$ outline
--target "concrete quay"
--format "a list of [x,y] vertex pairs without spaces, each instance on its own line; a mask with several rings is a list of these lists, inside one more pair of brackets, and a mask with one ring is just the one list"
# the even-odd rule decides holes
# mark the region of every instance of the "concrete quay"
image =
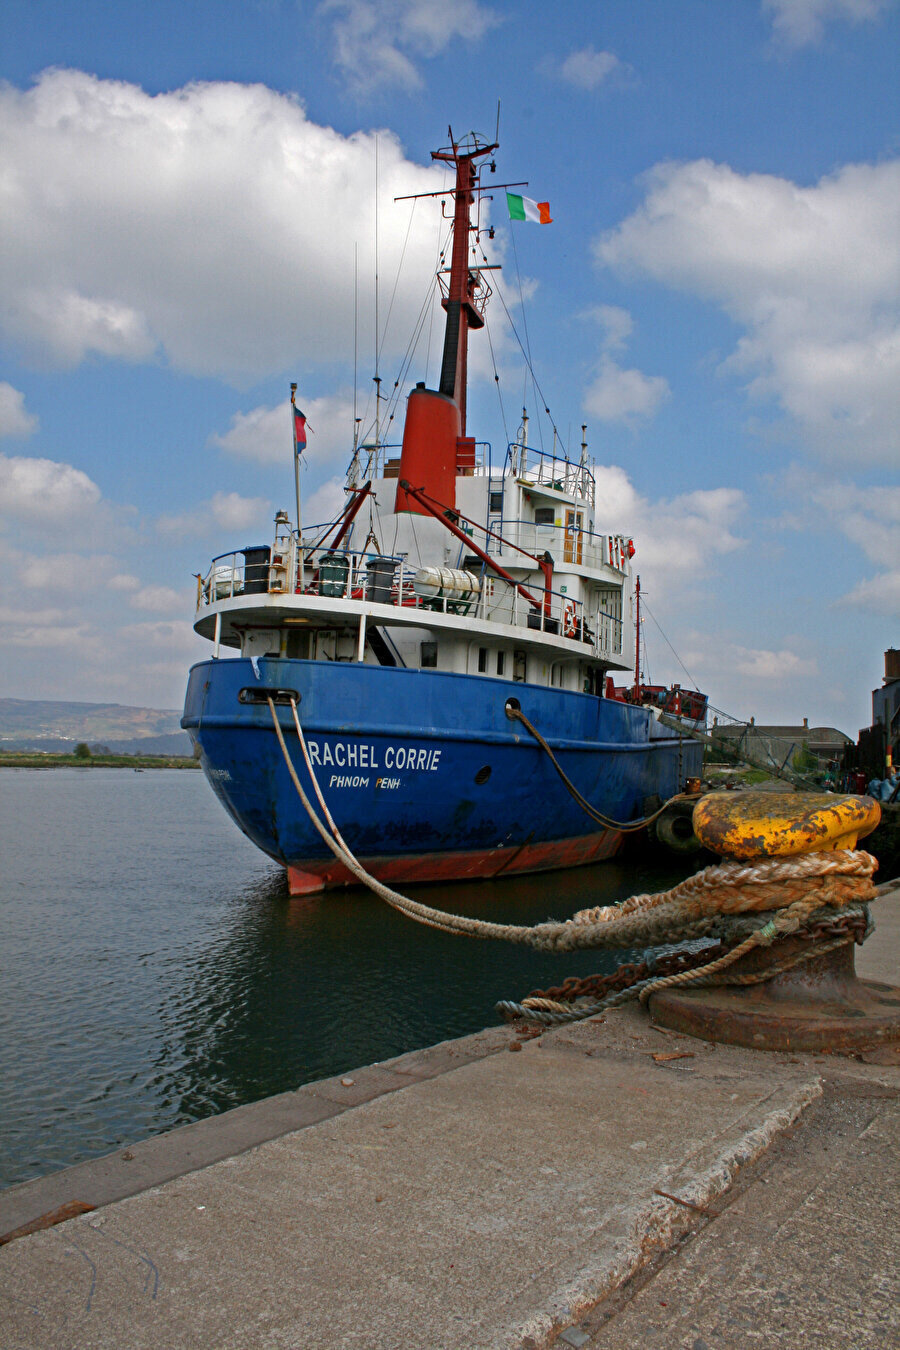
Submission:
[[[643,1011],[629,1007],[524,1041],[507,1026],[410,1054],[204,1121],[0,1193],[0,1234],[75,1200],[97,1208],[0,1247],[0,1346],[5,1350],[210,1347],[225,1350],[535,1350],[552,1345],[608,1350],[737,1350],[744,1347],[893,1348],[900,1342],[900,1242],[897,1215],[900,1055],[884,1052],[861,1059],[754,1052],[654,1030]],[[897,888],[873,904],[876,933],[856,955],[860,976],[900,985],[900,893]]]

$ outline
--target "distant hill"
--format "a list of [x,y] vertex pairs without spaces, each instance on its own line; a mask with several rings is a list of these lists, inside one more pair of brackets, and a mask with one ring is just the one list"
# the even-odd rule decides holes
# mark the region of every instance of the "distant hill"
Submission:
[[190,738],[179,727],[180,711],[151,709],[108,703],[92,703],[0,698],[0,748],[11,750],[44,750],[50,752],[70,752],[75,744],[83,741],[92,746],[103,744],[113,753],[176,754],[191,754]]

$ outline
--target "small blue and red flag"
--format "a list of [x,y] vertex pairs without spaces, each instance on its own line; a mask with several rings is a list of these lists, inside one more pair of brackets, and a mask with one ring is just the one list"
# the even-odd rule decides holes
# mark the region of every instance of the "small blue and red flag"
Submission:
[[295,454],[299,456],[306,447],[307,443],[306,424],[305,415],[294,405],[292,405],[294,446]]

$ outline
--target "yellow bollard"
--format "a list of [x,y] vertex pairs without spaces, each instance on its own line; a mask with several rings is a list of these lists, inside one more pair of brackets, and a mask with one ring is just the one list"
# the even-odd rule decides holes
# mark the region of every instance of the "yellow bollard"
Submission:
[[[841,930],[840,917],[823,910],[821,919],[809,929],[750,950],[732,963],[718,987],[671,986],[649,996],[649,1011],[654,1024],[701,1038],[766,1050],[875,1055],[882,1062],[898,1063],[900,1048],[900,989],[855,978],[853,944],[865,937],[865,918],[859,915],[863,930]],[[750,871],[754,861],[836,850],[851,850],[879,825],[881,806],[869,797],[806,793],[720,792],[701,797],[693,812],[694,833],[705,847],[729,860],[744,862]]]
[[712,852],[741,860],[853,848],[877,827],[881,818],[881,808],[877,802],[866,796],[837,796],[825,793],[720,792],[706,795],[695,806],[693,814],[694,832],[703,845]]

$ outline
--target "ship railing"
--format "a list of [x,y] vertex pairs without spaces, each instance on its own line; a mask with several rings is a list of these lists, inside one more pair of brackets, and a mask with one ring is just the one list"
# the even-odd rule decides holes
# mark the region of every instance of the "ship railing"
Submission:
[[414,588],[415,569],[404,567],[400,586],[404,604],[412,604],[421,609],[454,614],[466,614],[476,619],[565,637],[583,642],[593,655],[599,658],[621,654],[624,628],[621,616],[600,607],[588,609],[582,600],[571,597],[564,590],[551,592],[547,596],[542,588],[534,586],[530,588],[541,605],[531,604],[514,585],[504,578],[486,573],[482,578],[480,593],[462,599],[451,595],[429,598],[417,597]]
[[504,540],[492,534],[488,539],[487,551],[493,556],[503,554],[505,540],[536,555],[549,551],[558,565],[577,565],[596,569],[605,566],[624,574],[628,565],[630,540],[624,535],[598,534],[579,526],[541,525],[531,520],[511,520],[503,522]]
[[263,594],[268,592],[271,550],[265,545],[219,555],[213,559],[206,575],[197,575],[197,608],[235,597],[250,594]]
[[[399,478],[402,449],[401,443],[360,445],[354,460],[356,478],[361,481],[371,478]],[[484,476],[492,474],[492,451],[490,442],[473,442],[461,442],[458,453],[458,471],[465,475]]]
[[593,505],[595,500],[595,481],[593,473],[587,465],[575,463],[564,457],[516,442],[509,444],[507,452],[507,463],[513,476],[521,481],[547,487],[570,496],[583,498]]
[[486,573],[473,591],[432,596],[420,594],[416,587],[416,569],[407,562],[405,555],[385,555],[377,552],[327,547],[304,549],[302,570],[295,539],[289,547],[274,550],[264,547],[240,550],[214,558],[206,577],[198,577],[198,607],[237,597],[290,592],[332,599],[363,601],[423,611],[423,616],[439,612],[563,636],[583,643],[597,657],[621,653],[623,630],[621,617],[602,608],[587,610],[583,601],[569,596],[563,591],[551,591],[548,596],[538,585],[530,588],[540,604],[529,603],[514,584],[499,576]]

